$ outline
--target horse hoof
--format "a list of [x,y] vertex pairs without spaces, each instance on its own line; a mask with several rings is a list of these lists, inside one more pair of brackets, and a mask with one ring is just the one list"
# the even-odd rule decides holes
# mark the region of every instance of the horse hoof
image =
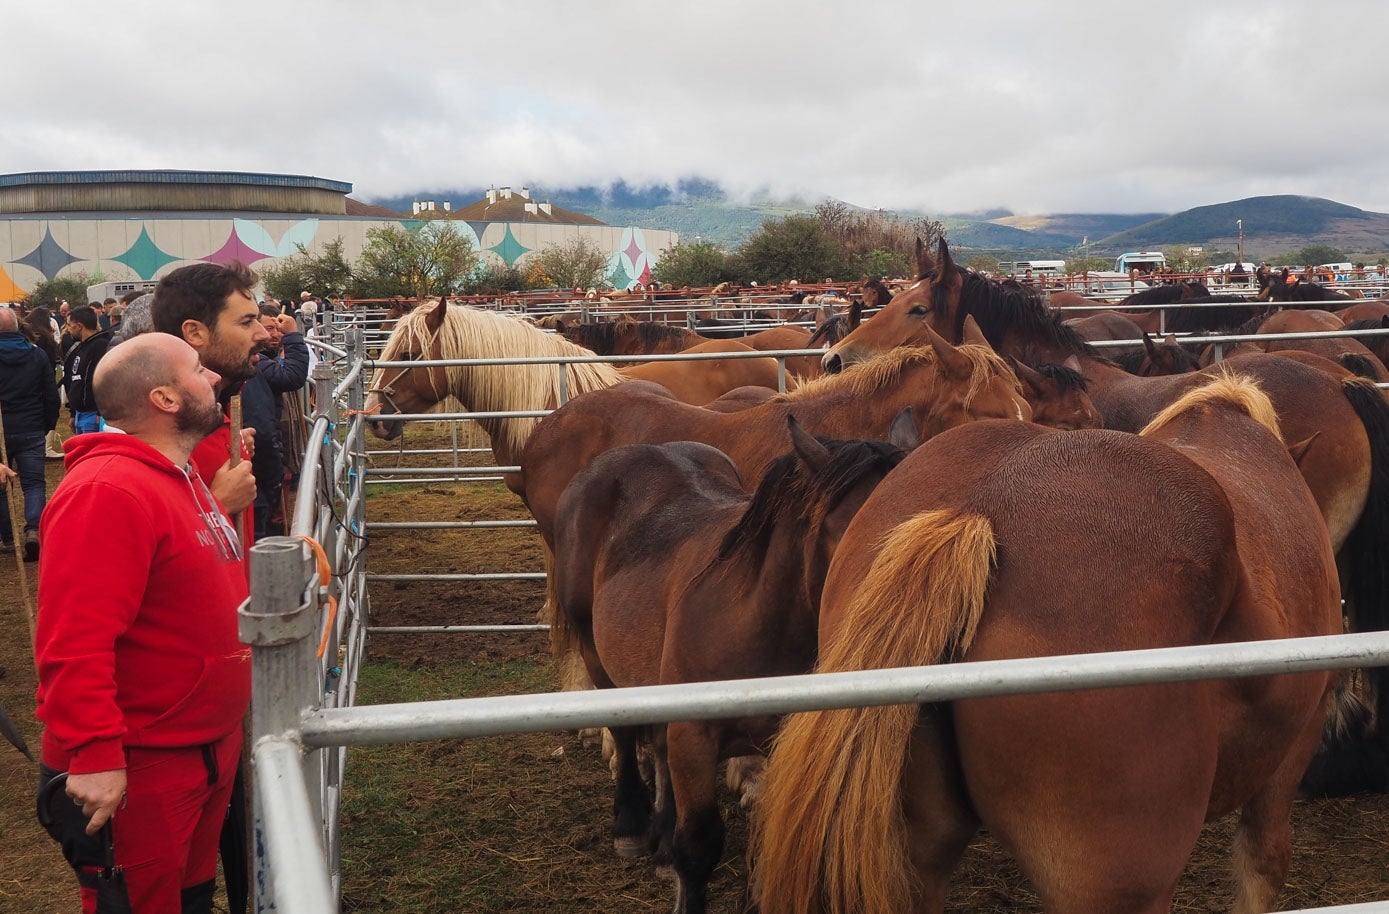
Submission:
[[599,748],[603,746],[603,729],[599,728],[587,728],[579,731],[578,735],[581,747],[585,749]]
[[678,882],[678,873],[673,865],[662,865],[654,868],[654,872],[657,878],[665,882],[673,883]]
[[647,856],[647,842],[644,836],[614,837],[614,850],[619,858],[631,860],[641,859]]

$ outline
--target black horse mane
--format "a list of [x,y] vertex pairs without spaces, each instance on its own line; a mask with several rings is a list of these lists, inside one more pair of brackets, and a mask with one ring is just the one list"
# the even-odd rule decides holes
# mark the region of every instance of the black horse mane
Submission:
[[1153,305],[1176,303],[1181,297],[1184,287],[1174,284],[1161,284],[1132,293],[1117,303],[1116,308],[1145,307]]
[[[1020,332],[1030,343],[1058,347],[1076,355],[1097,356],[1098,352],[1072,327],[1064,322],[1061,312],[1051,309],[1036,290],[1017,284],[1007,285],[968,269],[960,269],[963,279],[955,321],[955,340],[963,339],[964,322],[967,315],[972,315],[989,342],[996,350],[1000,347],[1005,331],[1011,329]],[[932,290],[934,308],[941,308],[946,291],[944,284],[934,284]]]
[[905,457],[906,451],[889,442],[870,440],[839,440],[821,437],[817,439],[830,451],[830,459],[823,469],[813,474],[795,451],[782,455],[772,462],[739,521],[724,537],[710,567],[737,555],[747,555],[747,547],[758,546],[757,553],[764,551],[772,531],[782,522],[800,519],[817,524],[855,486],[871,473],[885,474]]
[[1065,365],[1053,363],[1042,363],[1030,366],[1034,370],[1050,380],[1057,386],[1058,394],[1062,395],[1078,390],[1083,392],[1087,390],[1087,381],[1081,372]]

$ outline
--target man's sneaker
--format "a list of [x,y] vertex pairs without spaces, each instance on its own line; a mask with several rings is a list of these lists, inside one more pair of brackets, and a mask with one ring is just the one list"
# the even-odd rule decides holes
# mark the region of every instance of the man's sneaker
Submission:
[[45,449],[45,458],[51,460],[60,460],[64,459],[65,455],[62,451],[55,451],[51,449]]
[[25,533],[24,548],[24,558],[26,562],[36,562],[39,557],[39,549],[40,545],[38,533],[32,530]]

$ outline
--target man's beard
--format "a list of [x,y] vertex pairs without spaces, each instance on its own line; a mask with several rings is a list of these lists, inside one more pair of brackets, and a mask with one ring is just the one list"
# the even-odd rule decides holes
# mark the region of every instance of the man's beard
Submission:
[[250,353],[240,354],[220,345],[217,337],[213,337],[210,346],[200,356],[202,364],[222,377],[223,387],[229,384],[249,380],[255,373]]
[[208,403],[202,403],[184,395],[175,419],[177,431],[196,437],[199,441],[216,431],[224,424],[225,418],[220,406],[215,399]]
[[263,355],[273,359],[279,358],[282,349],[282,345],[278,343],[274,344],[266,343],[261,346],[259,351]]

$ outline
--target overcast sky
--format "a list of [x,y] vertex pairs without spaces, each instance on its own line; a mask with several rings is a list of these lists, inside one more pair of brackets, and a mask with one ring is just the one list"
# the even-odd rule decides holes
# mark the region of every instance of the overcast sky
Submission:
[[392,2],[290,0],[223,3],[54,1],[6,5],[6,115],[0,127],[0,171],[145,168],[208,169],[306,174],[352,182],[358,199],[492,184],[556,188],[585,184],[668,184],[691,174],[716,180],[738,196],[758,191],[940,214],[1003,206],[1018,213],[1174,211],[1258,195],[1295,194],[1324,197],[1377,212],[1389,212],[1389,6],[1385,0],[1218,2],[1203,0],[1004,2],[997,0],[886,2],[747,0],[584,2],[547,0]]

